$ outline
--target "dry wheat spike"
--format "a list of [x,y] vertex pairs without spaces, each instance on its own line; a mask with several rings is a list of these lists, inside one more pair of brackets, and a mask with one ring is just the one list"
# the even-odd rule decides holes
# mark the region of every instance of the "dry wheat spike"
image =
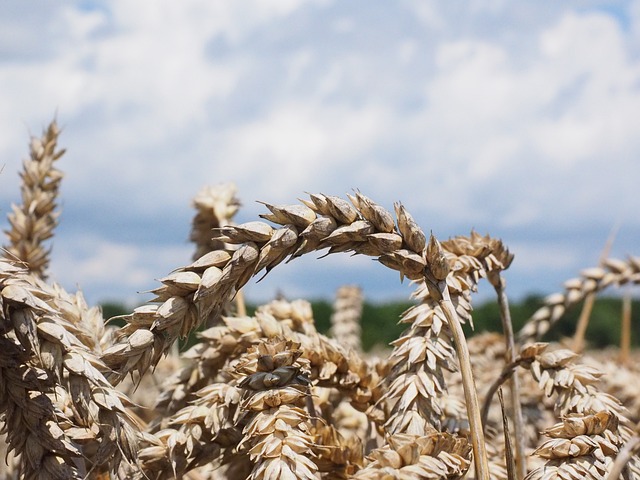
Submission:
[[81,317],[85,308],[78,309],[77,297],[69,296],[59,287],[51,287],[30,273],[5,261],[0,261],[0,294],[3,310],[2,353],[12,359],[4,362],[2,379],[3,399],[1,411],[6,422],[7,439],[11,448],[21,454],[20,474],[26,478],[73,478],[93,473],[117,471],[122,460],[134,463],[137,449],[139,427],[126,411],[128,400],[109,383],[103,375],[107,369],[94,350],[98,342]]
[[230,225],[241,204],[237,196],[237,187],[231,183],[208,186],[200,190],[191,203],[197,212],[192,221],[192,227],[189,239],[197,246],[193,256],[193,261],[210,252],[225,247],[219,240],[212,238],[211,230]]
[[54,163],[66,152],[57,148],[57,142],[60,131],[54,119],[49,125],[40,138],[32,137],[30,144],[30,157],[23,162],[23,170],[20,175],[22,180],[22,205],[12,205],[12,212],[7,216],[12,229],[5,232],[9,239],[4,256],[9,259],[23,262],[33,274],[43,277],[49,264],[50,251],[43,243],[53,236],[53,232],[58,222],[59,212],[56,211],[56,201],[60,182],[63,176],[61,172],[55,168]]
[[[117,381],[130,372],[142,373],[155,364],[177,338],[185,335],[209,319],[219,317],[224,306],[250,278],[263,270],[267,272],[287,258],[294,258],[308,252],[329,248],[329,253],[350,251],[377,257],[384,265],[423,285],[424,304],[431,303],[416,322],[428,322],[411,333],[411,338],[418,338],[431,329],[432,311],[440,311],[439,320],[445,334],[441,348],[447,362],[454,358],[449,342],[452,335],[461,363],[467,407],[473,412],[471,421],[479,426],[479,411],[464,339],[459,323],[463,319],[470,319],[470,292],[487,272],[508,267],[512,257],[499,241],[473,234],[469,237],[459,237],[446,242],[448,251],[432,236],[428,244],[425,235],[402,205],[396,204],[397,228],[391,214],[358,192],[347,200],[315,193],[301,205],[278,206],[266,204],[271,213],[261,216],[280,226],[275,228],[264,222],[254,222],[220,228],[218,238],[228,244],[241,245],[235,251],[215,250],[161,280],[164,285],[154,290],[158,305],[143,306],[124,318],[129,323],[121,331],[120,341],[105,351],[101,359],[115,371],[113,379]],[[399,409],[391,415],[406,418],[406,409],[413,411],[413,417],[423,417],[422,409],[411,407],[415,403],[413,398],[407,402],[399,402]],[[484,457],[482,436],[479,430],[473,440],[478,469],[485,470],[480,463]],[[431,361],[424,343],[415,350],[420,355],[409,363]],[[428,389],[420,393],[433,400],[435,391]],[[396,388],[396,397],[404,395],[404,390]],[[432,419],[431,410],[426,410],[427,422]],[[409,372],[409,381],[417,377]],[[417,430],[425,431],[423,422]]]
[[[301,361],[307,365],[308,379],[313,385],[313,409],[328,425],[332,423],[332,411],[322,399],[323,390],[334,389],[335,393],[350,399],[352,405],[362,411],[380,398],[380,392],[373,390],[373,386],[379,384],[378,372],[353,352],[343,347],[333,340],[315,332],[310,306],[307,302],[296,301],[290,304],[281,300],[258,308],[255,317],[223,317],[224,324],[201,332],[204,348],[193,347],[185,356],[194,358],[194,364],[182,372],[190,372],[188,387],[182,390],[170,385],[160,402],[166,410],[173,410],[180,405],[185,405],[157,426],[153,424],[140,455],[142,469],[148,477],[163,478],[172,474],[182,475],[202,465],[222,459],[227,463],[236,462],[230,453],[240,440],[237,418],[239,396],[236,389],[238,383],[235,367],[242,357],[262,344],[286,338],[297,343]],[[338,462],[333,468],[347,469],[346,460],[326,454],[330,445],[316,441],[313,447],[321,449],[317,453],[325,465],[330,461]],[[323,442],[337,437],[324,429],[319,429],[316,433]],[[350,447],[350,452],[362,454],[362,448]],[[189,405],[182,401],[185,397],[191,399]]]
[[361,340],[361,328],[360,324],[363,306],[363,298],[361,288],[351,285],[346,285],[339,288],[337,292],[332,314],[330,319],[331,325],[330,335],[346,346],[357,351],[362,351]]
[[533,314],[518,334],[518,341],[522,344],[540,339],[549,329],[552,325],[560,319],[567,309],[577,304],[590,294],[599,292],[613,285],[640,284],[640,258],[630,256],[626,261],[615,259],[607,259],[603,261],[601,267],[594,267],[583,270],[580,277],[566,281],[564,285],[566,292],[553,294],[545,298],[544,305]]

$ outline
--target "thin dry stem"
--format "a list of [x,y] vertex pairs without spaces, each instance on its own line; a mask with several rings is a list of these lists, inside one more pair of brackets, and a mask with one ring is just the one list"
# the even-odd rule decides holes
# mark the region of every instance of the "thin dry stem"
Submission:
[[452,333],[461,371],[466,406],[470,425],[472,446],[474,454],[475,476],[476,480],[490,480],[485,439],[482,426],[481,415],[475,382],[473,377],[468,349],[456,310],[452,305],[448,290],[445,283],[442,279],[439,283],[434,282],[433,287],[438,289],[438,293],[441,297],[440,304],[445,314]]
[[[575,333],[572,342],[572,350],[579,353],[584,349],[584,340],[589,321],[595,300],[595,292],[591,292],[586,296],[581,313],[579,317]],[[605,261],[609,256],[614,241],[618,230],[617,224],[612,230],[601,253],[599,261],[599,266],[602,266]]]
[[630,361],[631,339],[631,325],[632,305],[630,293],[628,289],[623,297],[622,304],[621,335],[619,360],[622,365],[629,365]]
[[[522,480],[527,473],[526,460],[524,446],[524,423],[523,419],[520,395],[520,381],[516,370],[510,379],[510,398],[513,417],[515,447],[515,460],[516,468],[513,473],[517,480]],[[506,282],[497,271],[489,273],[488,278],[497,293],[503,331],[506,345],[505,356],[505,363],[509,364],[513,362],[515,358],[515,341],[511,317],[508,300],[505,290]],[[482,423],[486,426],[486,413],[483,413]]]

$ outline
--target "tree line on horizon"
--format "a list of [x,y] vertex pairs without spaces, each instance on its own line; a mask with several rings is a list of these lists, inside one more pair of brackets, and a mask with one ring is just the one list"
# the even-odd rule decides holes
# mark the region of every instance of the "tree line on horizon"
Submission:
[[[404,331],[407,325],[397,323],[403,312],[415,303],[403,300],[382,303],[364,302],[361,321],[362,333],[362,345],[366,352],[375,348],[385,348]],[[587,347],[600,349],[619,345],[621,332],[622,299],[618,297],[602,297],[595,300],[586,335]],[[486,301],[475,306],[473,312],[474,330],[468,325],[464,326],[465,334],[469,336],[485,332],[496,332],[500,333],[502,329],[498,305],[496,301]],[[519,301],[509,304],[515,333],[519,330],[536,310],[542,306],[544,297],[540,295],[531,294]],[[582,303],[565,313],[561,320],[557,322],[543,338],[544,341],[557,341],[573,336],[582,306]],[[318,331],[326,334],[331,326],[331,316],[333,309],[333,301],[322,299],[310,300]],[[121,302],[106,302],[101,305],[105,319],[129,313],[130,309]],[[634,332],[640,325],[640,300],[632,300],[632,334],[631,341],[633,346],[640,346],[640,335]],[[255,311],[256,305],[248,302],[247,311],[250,316]],[[193,343],[194,339],[187,343]]]

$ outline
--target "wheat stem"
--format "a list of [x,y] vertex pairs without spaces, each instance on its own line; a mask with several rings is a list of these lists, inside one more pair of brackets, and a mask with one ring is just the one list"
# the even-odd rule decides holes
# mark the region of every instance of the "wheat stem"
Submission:
[[620,351],[619,360],[622,365],[629,365],[630,361],[631,337],[631,313],[632,307],[631,296],[628,288],[622,300],[622,309]]
[[[520,394],[520,381],[516,370],[510,379],[510,397],[513,414],[513,420],[515,444],[515,457],[516,469],[514,473],[517,480],[522,480],[526,474],[526,460],[524,448],[524,423],[522,413]],[[508,299],[505,291],[506,283],[503,277],[497,271],[493,271],[488,274],[488,279],[493,286],[497,293],[501,319],[506,346],[505,355],[505,361],[508,365],[515,360],[515,341]],[[483,425],[486,425],[486,413],[483,416]]]
[[461,372],[466,406],[470,425],[472,445],[474,454],[475,476],[476,480],[490,480],[486,447],[482,424],[477,391],[471,368],[469,352],[460,321],[451,301],[446,282],[442,280],[438,281],[434,278],[432,282],[427,276],[428,285],[438,292],[440,298],[439,303],[446,317],[452,332]]
[[[578,320],[576,331],[572,340],[572,350],[578,353],[582,351],[584,347],[584,339],[595,300],[595,292],[591,292],[586,296],[581,313]],[[615,225],[609,235],[601,253],[599,260],[599,264],[601,267],[608,257],[610,252],[618,230],[618,226]]]

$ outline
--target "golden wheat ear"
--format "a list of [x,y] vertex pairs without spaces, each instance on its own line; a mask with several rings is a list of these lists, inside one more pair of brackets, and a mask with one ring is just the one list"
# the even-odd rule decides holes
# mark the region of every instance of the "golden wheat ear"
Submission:
[[640,283],[640,257],[629,257],[625,260],[613,259],[607,259],[603,261],[601,266],[589,268],[582,271],[580,277],[568,280],[564,284],[565,289],[564,293],[557,293],[550,295],[544,299],[544,304],[533,314],[520,331],[517,336],[518,341],[523,344],[540,339],[564,314],[567,310],[591,295],[601,291],[611,286],[636,285]]
[[214,238],[211,231],[230,225],[241,204],[237,196],[237,189],[234,183],[228,183],[212,186],[208,186],[200,190],[193,200],[192,205],[196,212],[192,222],[190,237],[196,248],[192,260],[197,260],[207,253],[224,248],[223,243]]
[[359,352],[362,351],[361,338],[361,318],[363,306],[363,298],[361,288],[351,285],[345,285],[338,289],[334,303],[333,310],[331,317],[331,325],[330,336],[337,339],[340,343]]
[[44,278],[50,261],[50,249],[45,246],[45,242],[51,238],[58,223],[58,214],[56,201],[63,174],[54,167],[54,163],[65,153],[65,149],[59,149],[57,144],[60,131],[55,120],[48,125],[41,137],[32,137],[30,143],[30,155],[23,163],[23,169],[20,175],[22,183],[21,189],[22,201],[20,205],[12,205],[12,212],[7,216],[11,227],[6,233],[9,241],[5,251],[5,257],[12,261],[23,262],[34,275]]

